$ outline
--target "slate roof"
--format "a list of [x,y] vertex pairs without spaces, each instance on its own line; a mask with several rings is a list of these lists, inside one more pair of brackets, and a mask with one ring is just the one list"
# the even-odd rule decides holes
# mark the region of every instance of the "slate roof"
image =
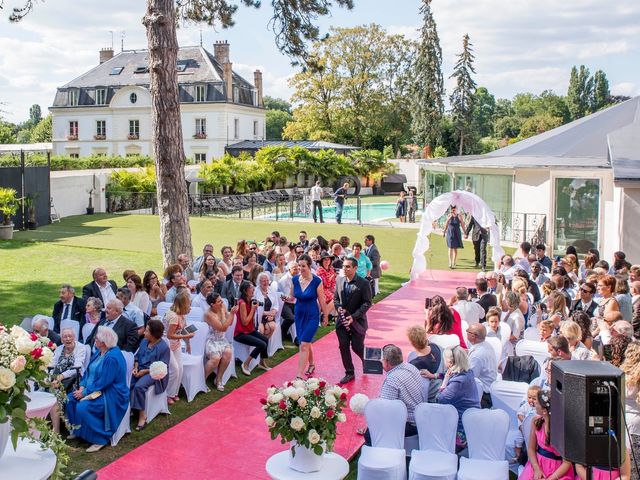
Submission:
[[227,150],[256,150],[268,146],[283,146],[291,148],[291,147],[298,146],[303,147],[309,150],[324,150],[328,149],[339,150],[356,150],[360,148],[358,147],[322,141],[278,141],[268,140],[264,141],[260,140],[245,140],[226,146]]

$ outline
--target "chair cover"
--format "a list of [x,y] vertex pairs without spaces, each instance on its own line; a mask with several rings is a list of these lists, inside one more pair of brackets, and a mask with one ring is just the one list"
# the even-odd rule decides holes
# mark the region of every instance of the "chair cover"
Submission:
[[204,316],[204,311],[199,307],[192,307],[189,313],[185,318],[186,323],[189,324],[197,322],[203,322]]
[[278,315],[276,319],[276,327],[274,331],[269,339],[268,346],[268,355],[271,356],[275,354],[279,349],[283,349],[284,347],[282,339],[281,320]]
[[87,323],[85,323],[82,328],[82,341],[85,342],[85,341],[89,336],[92,332],[95,326],[95,324]]
[[533,420],[535,417],[535,415],[531,414],[525,417],[522,423],[522,432],[524,439],[526,447],[528,448],[528,447]]
[[208,392],[209,388],[207,387],[204,372],[204,354],[206,338],[208,333],[208,325],[203,322],[193,323],[198,327],[193,338],[190,340],[191,346],[191,354],[182,352],[183,375],[181,383],[187,394],[187,401],[190,403],[198,392]]
[[523,339],[525,340],[538,341],[540,340],[540,333],[537,327],[529,327],[527,328],[526,328],[523,334]]
[[172,305],[172,303],[170,302],[160,302],[157,306],[156,310],[157,312],[157,316],[162,317],[163,317]]
[[509,466],[508,461],[504,460],[500,461],[494,461],[478,459],[472,459],[464,457],[460,457],[460,467],[458,471],[457,478],[459,480],[509,480]]
[[478,397],[480,401],[481,400],[484,393],[483,385],[481,381],[477,378],[474,378],[474,379],[478,393]]
[[145,401],[145,410],[146,422],[149,423],[160,413],[171,414],[168,408],[167,395],[166,391],[156,395],[154,385],[152,385],[146,390]]
[[466,346],[467,344],[468,348],[470,346],[467,335],[467,330],[469,326],[468,322],[464,320],[461,320],[461,323],[462,335]]
[[511,335],[511,327],[506,322],[502,321],[501,321],[499,325],[500,333],[500,339],[504,347],[508,342],[509,344],[509,340]]
[[538,341],[526,340],[520,340],[516,345],[515,351],[518,356],[530,355],[533,356],[540,366],[540,372],[544,371],[544,361],[550,356],[547,343]]
[[501,340],[495,337],[487,337],[485,340],[493,349],[495,353],[497,365],[499,365],[502,360],[503,354],[504,349]]
[[454,334],[445,334],[443,335],[433,335],[429,336],[429,342],[434,343],[443,349],[455,347],[460,345],[460,340],[458,336]]
[[209,327],[206,322],[193,322],[192,326],[193,325],[197,327],[197,329],[194,333],[194,337],[189,340],[191,352],[192,355],[198,355],[202,356],[205,352],[205,348],[206,340],[208,335]]
[[[130,433],[130,413],[131,415],[130,405],[128,405],[127,410],[118,428],[111,439],[111,445],[116,446],[120,440],[126,433]],[[123,352],[122,353],[125,360],[126,368],[126,382],[128,387],[130,387],[131,380],[134,363],[134,354],[130,352]]]
[[357,480],[406,480],[406,466],[405,453],[404,449],[398,449],[379,447],[371,447],[364,445],[361,450],[358,462],[358,469]]
[[60,331],[61,331],[66,328],[71,328],[74,332],[76,340],[80,340],[80,324],[77,320],[65,319],[67,320],[62,320],[60,323]]
[[[469,453],[469,458],[476,459],[498,461],[502,461],[504,457],[504,448],[509,426],[509,416],[505,411],[498,409],[484,409],[470,408],[465,411],[462,417],[462,422],[467,438]],[[496,480],[501,477],[494,477]]]
[[225,332],[225,337],[231,345],[232,352],[231,361],[218,383],[224,386],[232,376],[237,379],[236,366],[236,357],[235,353],[233,337],[233,333],[235,329],[236,320],[235,317],[232,323]]
[[525,399],[529,385],[524,382],[516,382],[501,380],[493,383],[491,387],[491,395],[493,407],[501,410],[508,414],[510,421],[511,428],[517,428],[518,424],[516,414],[523,399]]
[[84,370],[85,372],[90,362],[92,351],[91,346],[85,344],[86,353],[85,358],[84,366]]

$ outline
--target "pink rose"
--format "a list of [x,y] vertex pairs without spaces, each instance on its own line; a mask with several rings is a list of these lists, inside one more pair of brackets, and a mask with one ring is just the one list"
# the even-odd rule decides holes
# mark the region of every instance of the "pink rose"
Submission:
[[22,355],[20,355],[13,360],[10,365],[10,369],[15,373],[19,373],[23,371],[26,365],[26,358]]

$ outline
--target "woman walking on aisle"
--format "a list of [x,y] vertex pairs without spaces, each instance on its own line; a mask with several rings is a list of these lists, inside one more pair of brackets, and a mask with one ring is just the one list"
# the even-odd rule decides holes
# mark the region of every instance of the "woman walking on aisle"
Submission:
[[448,217],[444,227],[443,236],[445,236],[449,252],[449,268],[455,268],[457,259],[457,250],[460,248],[464,248],[462,238],[462,232],[465,228],[464,220],[461,215],[457,213],[457,207],[453,204],[450,208],[450,216]]

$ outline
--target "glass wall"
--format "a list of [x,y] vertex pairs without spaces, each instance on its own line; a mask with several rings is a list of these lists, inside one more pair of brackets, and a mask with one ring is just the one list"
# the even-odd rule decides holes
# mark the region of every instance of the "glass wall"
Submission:
[[557,178],[555,182],[555,247],[554,254],[563,255],[567,246],[574,245],[578,253],[585,254],[589,248],[598,248],[599,213],[600,193],[600,180],[593,179]]

